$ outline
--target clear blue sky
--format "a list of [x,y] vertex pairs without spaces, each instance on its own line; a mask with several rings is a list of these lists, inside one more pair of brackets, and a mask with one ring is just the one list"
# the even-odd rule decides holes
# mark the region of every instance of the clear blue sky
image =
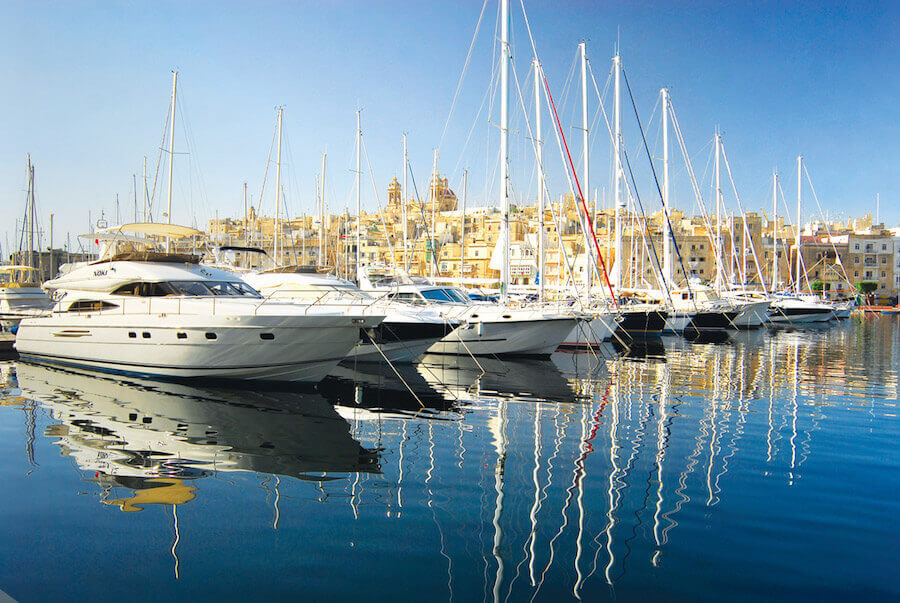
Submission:
[[[313,211],[314,180],[324,150],[328,151],[328,200],[332,209],[351,207],[355,109],[362,108],[363,131],[383,204],[387,182],[401,171],[401,134],[407,131],[414,176],[423,192],[482,2],[43,2],[8,0],[0,5],[0,120],[0,203],[4,254],[24,202],[25,154],[30,151],[35,165],[39,209],[46,228],[48,213],[56,213],[56,241],[88,229],[88,211],[113,213],[116,192],[130,220],[132,174],[139,174],[146,154],[152,178],[159,157],[173,69],[178,69],[183,112],[176,129],[175,222],[204,224],[211,215],[238,215],[243,181],[257,200],[273,134],[276,105],[285,104],[285,187],[290,215]],[[720,127],[745,208],[770,211],[770,171],[779,167],[792,208],[796,193],[796,156],[803,153],[823,208],[833,215],[874,213],[875,195],[880,192],[882,219],[895,226],[899,219],[897,169],[900,152],[900,2],[579,2],[525,3],[538,48],[577,161],[582,147],[576,125],[578,89],[567,81],[579,42],[586,39],[593,72],[603,88],[617,36],[641,114],[655,155],[659,153],[658,88],[668,85],[697,172],[708,187],[710,146],[714,128]],[[492,204],[496,198],[497,106],[475,118],[489,84],[497,7],[489,0],[466,80],[440,152],[439,168],[458,190],[461,168],[468,167],[470,204]],[[520,108],[513,109],[512,184],[516,198],[527,203],[534,199],[533,167]],[[514,56],[519,81],[526,86],[531,55],[517,0],[512,3]],[[594,132],[591,188],[609,187],[609,144],[605,131]],[[552,195],[566,192],[554,140],[545,150]],[[694,210],[682,168],[674,167],[677,206]],[[645,167],[639,167],[639,190],[648,209],[659,207]],[[624,131],[633,162],[646,166],[632,124]],[[363,181],[363,206],[376,208],[367,169]],[[272,171],[262,211],[272,214]],[[164,205],[165,189],[161,178],[156,209]],[[817,213],[810,193],[804,192],[808,212]]]

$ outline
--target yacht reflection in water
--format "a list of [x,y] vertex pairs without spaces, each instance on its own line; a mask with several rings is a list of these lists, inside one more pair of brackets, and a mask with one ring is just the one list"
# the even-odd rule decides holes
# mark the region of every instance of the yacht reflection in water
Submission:
[[47,428],[46,435],[57,438],[56,444],[83,469],[94,472],[94,480],[106,486],[123,485],[135,491],[131,499],[105,500],[127,511],[141,510],[140,504],[181,504],[193,499],[193,490],[182,482],[207,476],[213,472],[250,471],[317,481],[327,479],[328,473],[379,472],[377,451],[364,448],[351,435],[349,425],[328,401],[318,394],[277,391],[254,392],[241,390],[203,389],[185,385],[132,379],[118,381],[89,374],[19,363],[16,372],[23,395],[32,397],[51,410],[51,417],[59,422]]

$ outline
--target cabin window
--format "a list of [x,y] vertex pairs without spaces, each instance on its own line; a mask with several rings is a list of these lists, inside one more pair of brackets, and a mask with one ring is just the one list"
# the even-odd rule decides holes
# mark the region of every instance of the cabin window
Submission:
[[260,333],[260,339],[265,340],[274,340],[275,338],[274,334],[272,333]]
[[216,340],[217,338],[217,334],[213,332],[207,332],[206,331],[205,336],[207,340]]
[[176,336],[178,340],[179,339],[186,339],[187,337],[187,333],[183,332],[178,332]]
[[117,305],[106,301],[96,300],[82,300],[80,301],[76,301],[69,305],[67,311],[72,312],[78,312],[99,311],[118,307]]
[[152,338],[150,332],[142,332],[142,337],[146,339]]
[[135,282],[136,283],[131,283],[121,286],[112,292],[115,295],[126,295],[135,296],[139,295],[139,291],[141,283]]
[[208,296],[212,294],[211,290],[203,283],[198,281],[194,282],[188,281],[177,281],[169,283],[175,290],[178,295],[189,296]]
[[137,336],[136,332],[129,332],[128,335],[129,338],[136,338]]

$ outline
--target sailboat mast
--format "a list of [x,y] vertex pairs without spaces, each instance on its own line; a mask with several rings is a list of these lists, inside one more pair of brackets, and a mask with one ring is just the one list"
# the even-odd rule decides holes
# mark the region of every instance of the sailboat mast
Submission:
[[460,244],[460,279],[464,278],[465,248],[465,234],[467,191],[467,168],[463,173],[462,209]]
[[403,258],[404,272],[409,272],[408,233],[408,225],[406,204],[407,188],[408,163],[407,142],[407,136],[405,132],[402,137],[403,145],[403,164],[402,187],[400,199],[401,210],[403,245]]
[[325,218],[326,220],[325,209],[326,179],[326,163],[327,153],[323,153],[322,162],[321,184],[319,204],[319,222],[320,226],[319,230],[318,247],[318,263],[320,267],[325,265],[324,255],[325,253]]
[[715,286],[717,293],[721,292],[721,288],[724,268],[722,255],[723,255],[721,231],[721,199],[720,195],[721,191],[720,186],[720,138],[717,130],[715,136],[715,192],[716,214],[716,277]]
[[27,234],[27,248],[28,252],[26,264],[30,269],[34,267],[33,257],[34,243],[34,171],[30,159],[30,154],[27,154],[27,183],[26,212]]
[[357,110],[357,134],[356,157],[356,212],[357,216],[356,223],[356,248],[355,259],[357,279],[361,268],[361,173],[361,115],[359,110]]
[[148,221],[148,195],[146,161],[146,155],[143,158],[142,172],[143,192],[143,221],[146,222]]
[[796,292],[798,293],[802,290],[801,283],[801,189],[802,156],[798,156],[797,161],[798,168],[797,179],[797,216],[796,239],[796,250],[797,254],[796,261]]
[[539,302],[544,302],[545,262],[544,237],[544,175],[542,163],[542,127],[541,104],[541,90],[542,76],[540,62],[535,58],[534,66],[535,123],[536,141],[536,157],[538,173],[537,223],[538,243],[538,296]]
[[[579,44],[580,52],[582,107],[583,173],[582,190],[589,194],[590,189],[589,180],[589,132],[587,98],[587,70],[586,41]],[[583,228],[585,240],[586,274],[586,286],[589,297],[593,279],[593,272],[592,267],[594,263],[593,252],[593,246],[590,241],[590,228]],[[586,211],[584,218],[586,224],[591,218],[590,214]],[[588,208],[587,203],[584,208]]]
[[613,58],[614,72],[614,192],[615,216],[615,246],[613,270],[613,279],[616,286],[621,291],[622,281],[622,266],[624,262],[623,253],[623,226],[625,202],[621,195],[620,182],[621,162],[620,145],[621,141],[620,102],[620,82],[621,60],[618,52]]
[[280,250],[279,246],[280,232],[280,221],[282,196],[281,183],[281,163],[283,106],[278,106],[277,126],[278,132],[278,143],[276,165],[276,207],[274,220],[273,245],[273,252],[275,264],[280,266]]
[[[167,223],[172,224],[172,204],[173,182],[174,154],[174,141],[175,125],[176,103],[177,77],[178,72],[173,70],[173,79],[171,101],[171,113],[169,139],[169,155],[168,178],[167,207]],[[167,252],[171,252],[171,239],[167,237]]]
[[433,278],[436,274],[437,257],[436,253],[437,249],[436,224],[436,204],[438,176],[437,171],[437,149],[433,150],[433,165],[431,187],[431,260],[430,273]]
[[670,205],[669,192],[669,161],[668,128],[669,89],[661,88],[662,100],[662,121],[663,143],[663,225],[663,261],[664,279],[667,286],[672,285],[672,254],[671,241],[672,235],[669,218]]
[[772,228],[773,244],[772,276],[771,279],[773,292],[777,291],[778,279],[778,242],[777,209],[777,196],[778,178],[777,171],[773,173],[773,224]]
[[509,254],[510,242],[509,219],[508,178],[508,113],[509,91],[509,0],[501,0],[501,81],[500,114],[500,193],[502,224],[501,233],[505,238],[505,242],[501,272],[501,302],[505,304],[508,299],[508,295],[510,271]]

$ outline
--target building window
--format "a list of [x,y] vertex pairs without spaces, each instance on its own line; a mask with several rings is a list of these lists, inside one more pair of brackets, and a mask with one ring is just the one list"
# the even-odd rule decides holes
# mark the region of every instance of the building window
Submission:
[[857,256],[854,257],[854,262],[855,264],[859,264],[859,257]]
[[859,244],[855,244],[854,249],[858,251],[860,248]]
[[859,276],[859,271],[854,271],[854,276],[857,277]]

